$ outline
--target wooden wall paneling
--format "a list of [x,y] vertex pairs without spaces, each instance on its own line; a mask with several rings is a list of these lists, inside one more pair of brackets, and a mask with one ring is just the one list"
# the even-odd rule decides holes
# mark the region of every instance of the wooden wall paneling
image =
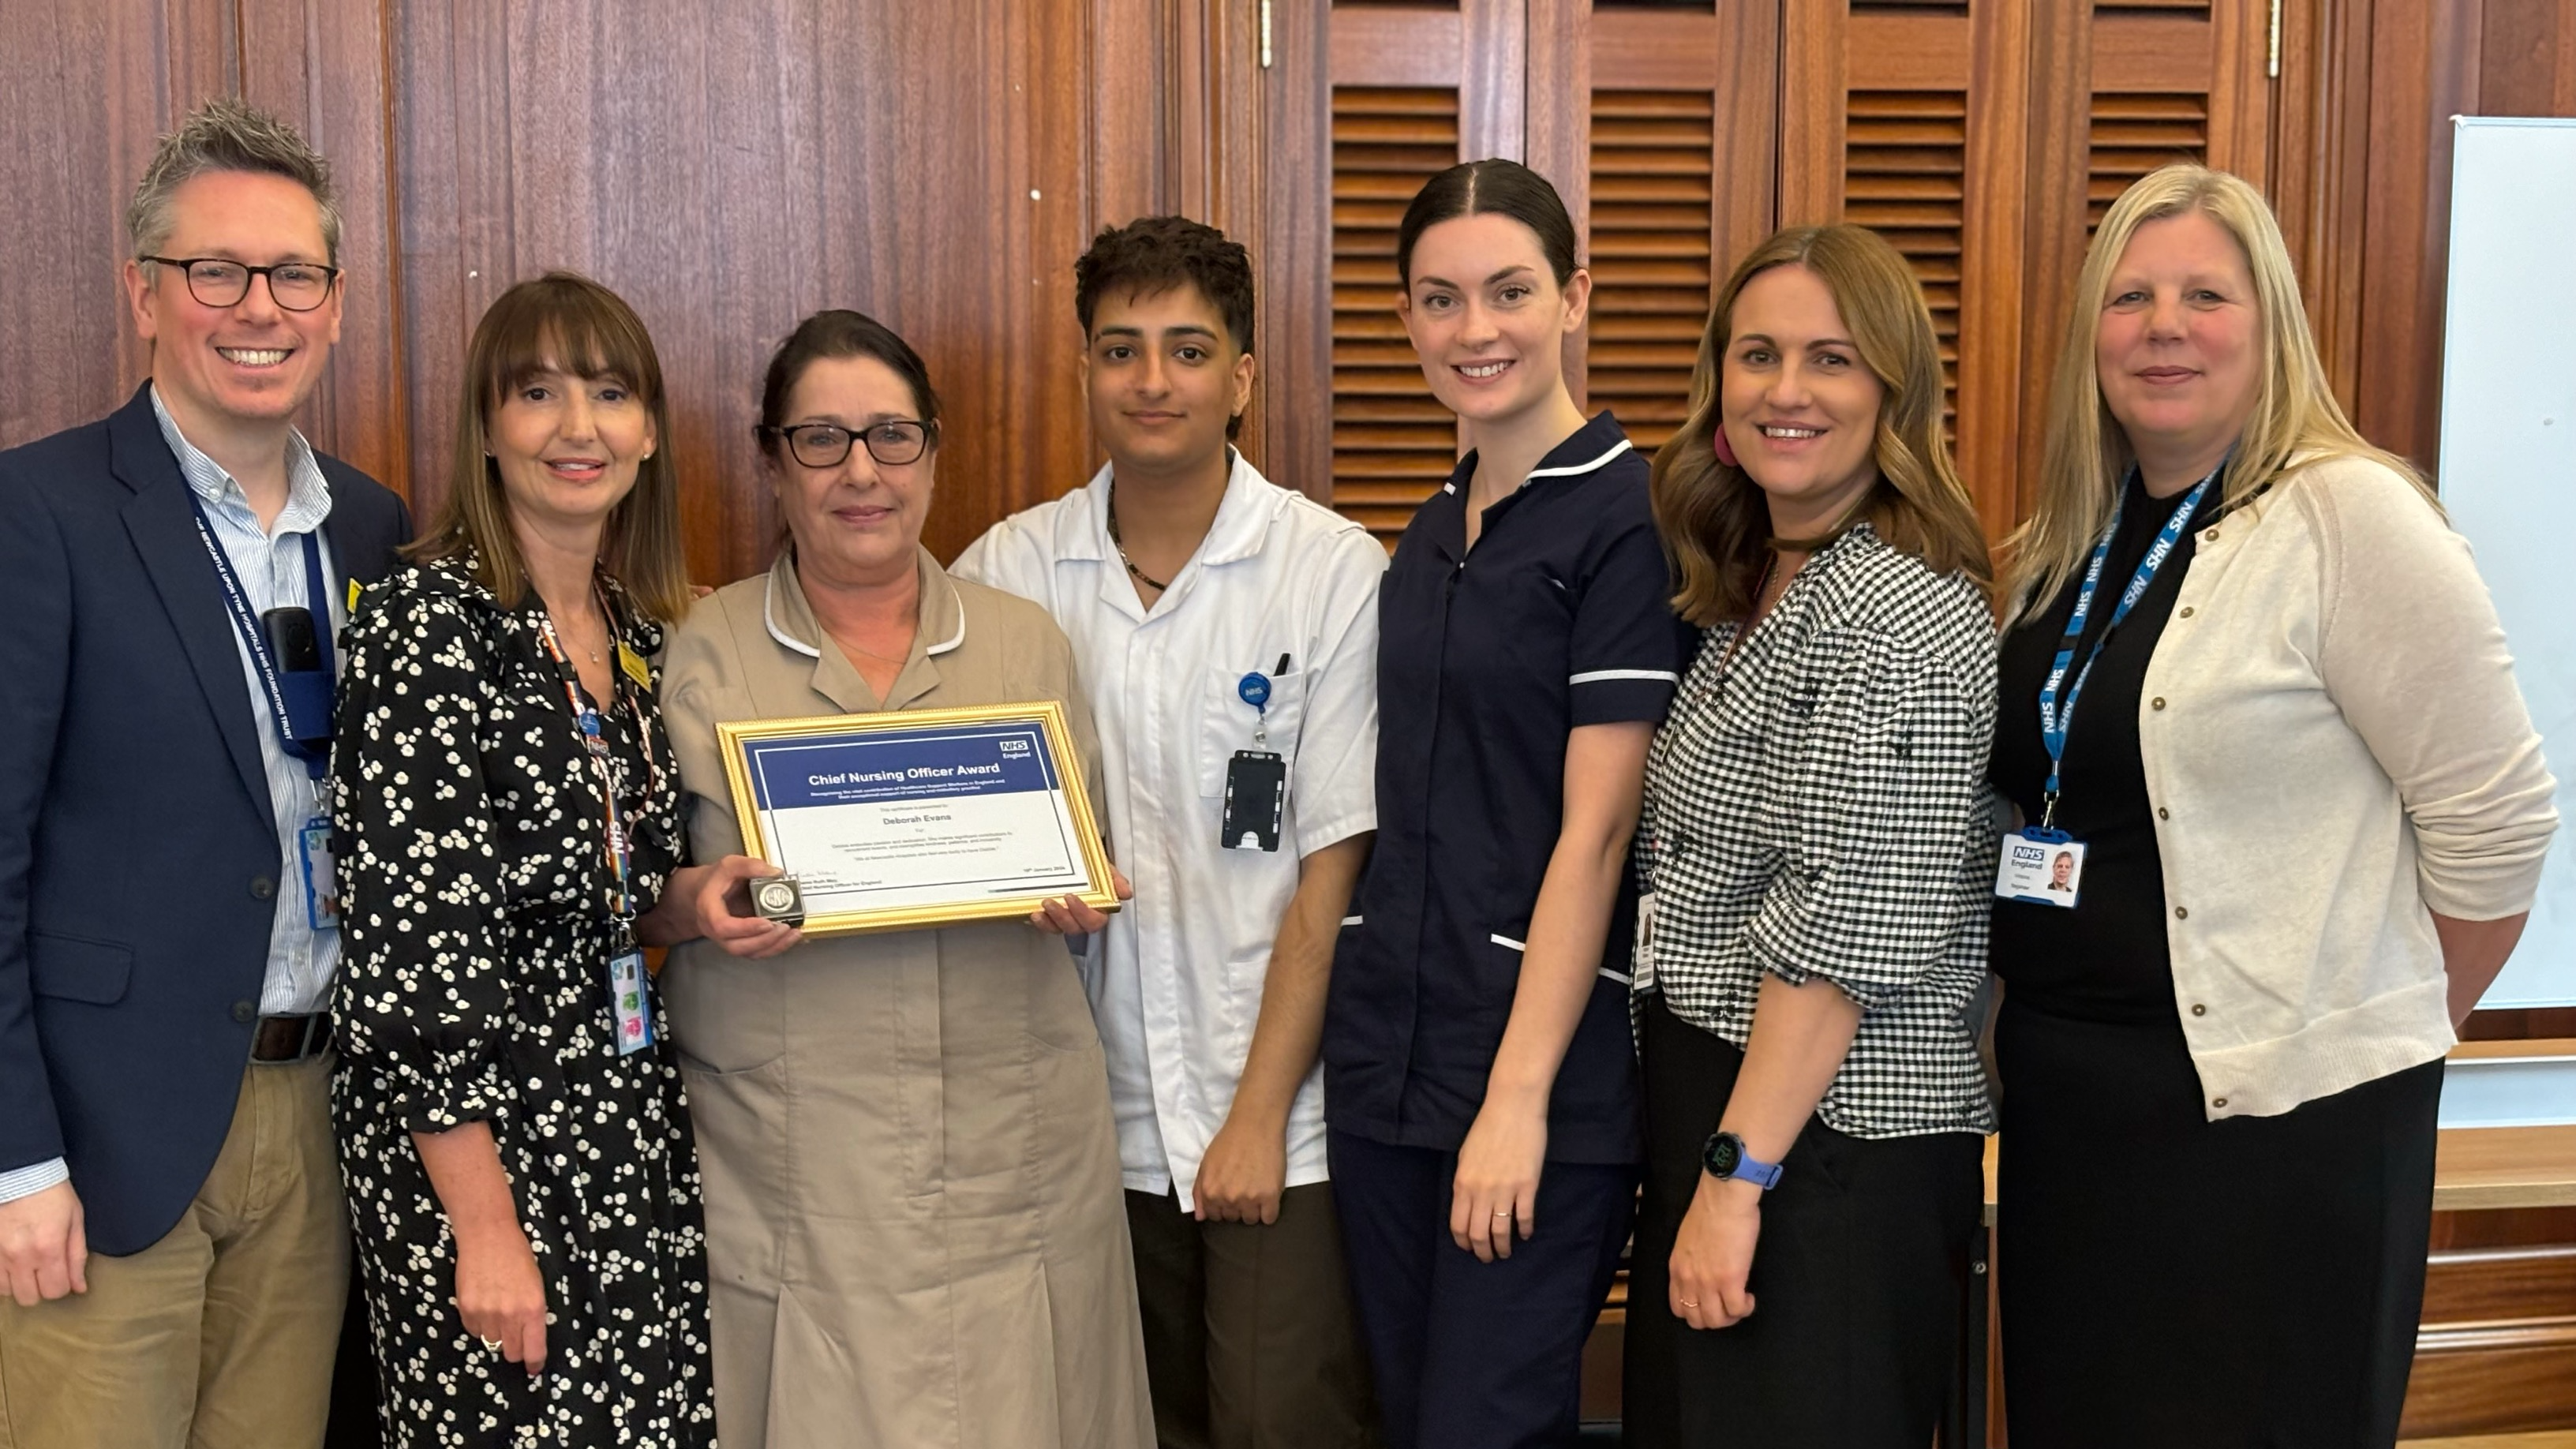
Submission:
[[[405,371],[411,391],[410,493],[416,517],[428,518],[448,492],[463,360],[471,331],[490,299],[515,279],[508,151],[507,31],[502,0],[413,0],[396,10],[393,32],[392,164],[399,181],[397,273],[390,283],[403,297]],[[683,488],[684,511],[695,501],[698,489]]]
[[1496,157],[1526,161],[1529,85],[1528,9],[1534,0],[1458,0],[1463,61],[1459,98],[1460,156],[1463,161]]
[[[1259,301],[1254,347],[1261,369],[1269,368],[1275,316],[1260,256],[1264,225],[1260,201],[1267,81],[1261,68],[1259,6],[1219,0],[1092,0],[1088,7],[1087,129],[1091,140],[1080,242],[1066,267],[1101,229],[1148,215],[1180,214],[1216,227],[1254,250]],[[1068,305],[1061,318],[1040,317],[1038,338],[1050,350],[1047,365],[1075,369],[1074,396],[1079,400],[1078,321]],[[1264,464],[1267,385],[1257,385],[1238,443],[1259,467]],[[1078,485],[1103,459],[1080,410],[1065,426],[1079,430],[1086,471],[1053,491]]]
[[750,430],[766,355],[802,315],[825,306],[853,306],[883,318],[922,351],[947,405],[937,493],[924,541],[949,557],[996,517],[1056,492],[1083,474],[1079,397],[1057,324],[1070,315],[1068,264],[1081,245],[1089,106],[1082,10],[1015,0],[851,14],[796,0],[749,12],[712,13],[678,0],[506,10],[495,0],[454,0],[405,19],[400,96],[435,103],[399,111],[404,155],[424,157],[423,247],[407,259],[423,324],[413,357],[451,393],[464,338],[494,291],[551,266],[577,267],[622,292],[653,329],[669,381],[693,571],[711,583],[742,576],[765,564],[777,525]]
[[[1877,230],[1906,255],[1923,286],[1944,352],[1960,467],[1996,535],[2014,522],[2011,454],[2017,410],[2018,284],[2022,262],[2029,7],[2011,0],[1972,6],[1854,6],[1845,23],[1841,118],[1844,146],[1831,168],[1840,186],[1839,217]],[[1807,108],[1829,103],[1824,94],[1809,94]],[[1784,105],[1784,129],[1801,106]]]
[[1849,17],[1849,0],[1782,0],[1779,88],[1777,217],[1781,226],[1815,224],[1836,219],[1842,212],[1845,108],[1848,87],[1845,31]]
[[2275,87],[2268,192],[2296,265],[2313,333],[2333,391],[2348,412],[2353,407],[2361,310],[2360,253],[2364,214],[2369,96],[2369,32],[2371,0],[2284,0],[2281,74]]
[[2453,115],[2476,112],[2483,10],[2479,0],[2374,0],[2371,42],[2371,91],[2362,283],[2366,300],[2357,372],[2354,422],[2371,441],[2408,457],[2430,471],[2437,462],[2442,328],[2444,311]]
[[[1521,159],[1556,188],[1574,222],[1581,264],[1593,271],[1597,290],[1598,268],[1591,248],[1590,203],[1594,77],[1592,37],[1596,24],[1616,14],[1596,15],[1595,0],[1524,0],[1527,67],[1523,78]],[[1564,377],[1577,408],[1592,412],[1587,368],[1594,315],[1588,314],[1585,326],[1564,341],[1561,360]],[[1696,17],[1688,14],[1655,17],[1684,30]],[[1598,314],[1600,303],[1597,291],[1591,313]]]
[[2522,116],[2576,116],[2576,0],[2484,0],[2478,107],[2480,114]]
[[[996,473],[1002,483],[1000,506],[986,517],[961,508],[949,514],[934,552],[950,560],[996,519],[1079,487],[1094,470],[1087,435],[1087,410],[1074,360],[1081,339],[1074,310],[1072,266],[1104,219],[1085,203],[1080,182],[1100,140],[1087,124],[1079,10],[1045,0],[1007,0],[993,16],[1002,35],[984,43],[1009,55],[1008,90],[994,89],[995,116],[1009,137],[1010,163],[1001,186],[1018,210],[1020,234],[1006,237],[1022,273],[1009,279],[995,351],[984,364],[1007,380]],[[1173,142],[1168,131],[1159,136],[1117,139],[1118,143],[1161,148]],[[963,248],[933,252],[924,263],[953,267]],[[959,219],[971,229],[972,212]]]
[[1432,397],[1393,308],[1398,289],[1392,249],[1403,210],[1423,180],[1461,159],[1523,155],[1525,33],[1522,0],[1461,0],[1455,7],[1339,5],[1329,9],[1328,64],[1323,82],[1331,159],[1330,295],[1331,465],[1334,505],[1392,545],[1416,506],[1449,473],[1461,442],[1455,419]]
[[0,255],[19,264],[0,269],[0,448],[11,447],[102,416],[122,403],[148,372],[148,352],[126,318],[119,266],[130,253],[124,227],[124,208],[161,135],[200,100],[239,88],[240,59],[234,6],[226,0],[115,0],[99,5],[28,4],[0,7],[0,114],[9,118],[13,144],[0,149],[0,192],[12,202],[0,221]]
[[1336,13],[1323,3],[1272,7],[1269,68],[1262,73],[1257,151],[1261,179],[1255,223],[1246,236],[1258,273],[1262,359],[1256,373],[1263,427],[1262,465],[1267,476],[1329,504],[1333,498],[1336,395],[1334,391],[1334,157],[1330,69]]
[[1174,31],[1179,12],[1193,8],[1187,0],[1092,0],[1088,7],[1090,125],[1096,135],[1085,198],[1104,226],[1177,209],[1178,200],[1170,173],[1178,158],[1154,143],[1171,127],[1170,111],[1180,102],[1174,83],[1179,77],[1181,44]]
[[[2563,1212],[2437,1214],[2436,1241],[2449,1236],[2440,1229],[2461,1219],[2517,1219],[2531,1241],[2507,1247],[2437,1247],[2429,1261],[2420,1333],[2400,1432],[2411,1437],[2563,1428],[2576,1423],[2576,1232],[2567,1231],[2570,1214]],[[2527,1232],[2554,1220],[2558,1234]]]
[[345,269],[341,336],[321,384],[306,407],[305,426],[315,445],[408,494],[411,451],[401,292],[393,248],[400,197],[392,147],[391,36],[388,0],[365,4],[306,0],[241,7],[240,84],[245,99],[293,120],[331,163],[343,221],[339,263]]
[[2027,517],[2036,505],[2050,395],[2090,229],[2088,218],[2090,126],[2095,81],[2090,12],[2076,4],[2042,3],[2032,13],[2024,208],[2025,241],[2020,359],[2021,426],[2016,462],[2015,517]]
[[1784,55],[1783,0],[1732,0],[1719,6],[1718,61],[1712,80],[1712,107],[1724,125],[1717,152],[1711,223],[1712,253],[1720,281],[1744,255],[1780,224],[1781,106]]
[[2018,521],[2017,449],[2023,422],[2020,376],[2027,363],[2021,352],[2024,268],[2028,231],[2026,211],[2032,15],[2029,4],[1989,2],[1973,9],[1962,215],[1962,275],[1954,323],[1957,350],[1954,441],[1959,469],[1991,538],[2001,539]]
[[[1729,61],[1722,51],[1720,6],[1684,11],[1595,8],[1590,21],[1588,84],[1575,97],[1584,113],[1586,211],[1579,215],[1596,284],[1587,338],[1590,408],[1613,408],[1641,450],[1659,449],[1688,414],[1692,376],[1715,284],[1730,259],[1719,252],[1717,211],[1730,117],[1720,118],[1718,88]],[[1767,176],[1773,159],[1764,154],[1753,161]]]

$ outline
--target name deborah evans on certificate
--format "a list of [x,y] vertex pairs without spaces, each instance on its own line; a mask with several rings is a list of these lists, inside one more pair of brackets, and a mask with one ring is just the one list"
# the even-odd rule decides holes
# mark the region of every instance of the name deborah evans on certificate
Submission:
[[946,905],[977,896],[1014,897],[1081,892],[1091,887],[1072,810],[1039,723],[886,729],[821,737],[747,740],[742,747],[769,861],[797,878],[810,916]]

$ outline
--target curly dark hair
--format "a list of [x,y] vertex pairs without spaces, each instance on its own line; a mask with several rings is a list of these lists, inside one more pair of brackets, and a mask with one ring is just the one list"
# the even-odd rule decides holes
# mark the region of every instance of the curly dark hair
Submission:
[[1120,292],[1151,296],[1183,283],[1191,284],[1216,308],[1231,339],[1245,354],[1254,351],[1254,279],[1246,249],[1217,229],[1180,216],[1154,216],[1103,230],[1075,265],[1077,314],[1087,339],[1091,333],[1099,299]]

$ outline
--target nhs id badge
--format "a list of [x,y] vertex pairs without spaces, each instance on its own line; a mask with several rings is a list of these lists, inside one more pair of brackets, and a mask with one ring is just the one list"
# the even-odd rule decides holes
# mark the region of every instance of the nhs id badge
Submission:
[[615,1019],[618,1055],[623,1056],[651,1047],[654,1038],[644,957],[639,950],[629,949],[613,957],[608,965],[612,1007]]
[[2087,847],[2063,831],[2033,827],[2004,835],[1994,893],[1998,898],[2065,908],[2076,906]]
[[1221,848],[1274,852],[1280,849],[1287,775],[1283,756],[1261,750],[1237,751],[1229,761],[1225,775],[1220,838]]
[[336,929],[340,923],[341,903],[330,839],[333,829],[327,818],[313,817],[298,830],[299,851],[304,900],[310,929],[317,931]]

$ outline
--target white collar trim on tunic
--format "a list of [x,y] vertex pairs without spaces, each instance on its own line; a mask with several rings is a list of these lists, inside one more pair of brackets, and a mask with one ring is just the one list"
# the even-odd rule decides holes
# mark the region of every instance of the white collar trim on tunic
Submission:
[[[764,582],[764,624],[770,635],[781,645],[807,657],[819,659],[822,655],[818,647],[795,638],[782,627],[774,613],[775,588],[777,576],[774,568]],[[956,627],[951,636],[941,643],[925,647],[925,654],[931,656],[941,655],[961,645],[967,633],[965,612],[961,605]]]
[[[1622,454],[1631,450],[1634,444],[1624,436],[1617,444],[1589,462],[1583,464],[1537,469],[1528,474],[1519,486],[1523,488],[1536,479],[1545,477],[1578,475],[1596,470]],[[1457,492],[1457,484],[1453,481],[1444,482],[1441,492],[1453,494]]]
[[1623,436],[1615,445],[1587,463],[1531,470],[1520,486],[1525,487],[1532,481],[1544,477],[1579,475],[1597,470],[1619,456],[1632,450],[1633,443]]

